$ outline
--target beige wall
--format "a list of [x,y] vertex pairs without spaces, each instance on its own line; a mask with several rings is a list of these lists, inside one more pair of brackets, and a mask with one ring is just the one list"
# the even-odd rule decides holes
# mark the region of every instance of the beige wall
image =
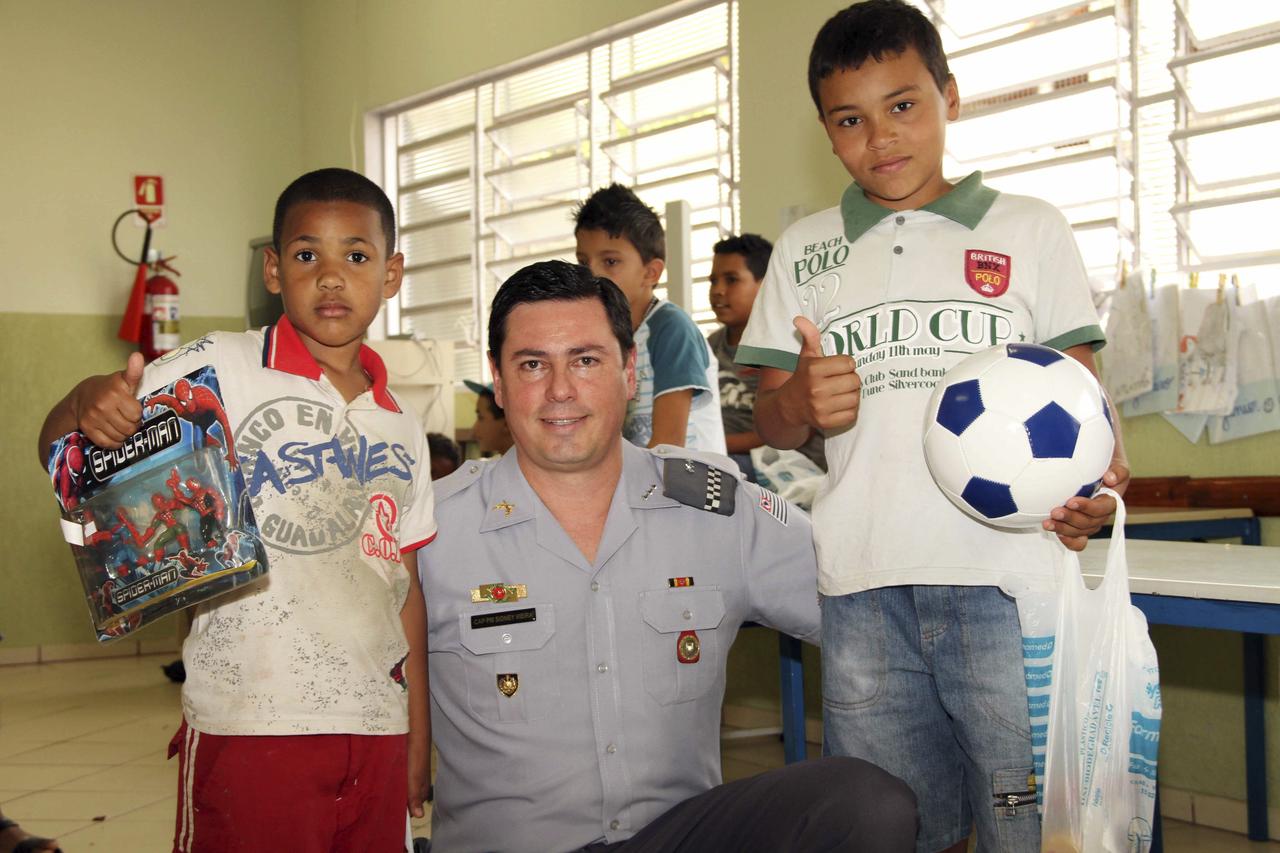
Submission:
[[[271,200],[288,179],[305,168],[362,164],[362,124],[365,111],[551,47],[663,6],[660,0],[571,0],[448,2],[437,0],[226,0],[216,3],[151,0],[0,1],[0,120],[3,124],[0,177],[5,203],[0,238],[11,273],[0,289],[0,334],[7,352],[0,369],[0,459],[10,476],[0,497],[4,541],[12,543],[0,561],[0,630],[9,635],[4,646],[85,641],[90,637],[65,547],[57,540],[53,502],[30,450],[41,414],[81,373],[114,368],[126,351],[111,334],[131,276],[106,243],[109,223],[128,204],[131,174],[160,171],[168,180],[170,224],[158,242],[179,255],[188,333],[239,324],[248,239],[268,231]],[[814,31],[840,2],[743,0],[740,19],[743,227],[776,237],[780,209],[794,204],[813,211],[835,203],[846,181],[817,126],[804,82],[805,56]],[[1164,660],[1166,725],[1161,777],[1167,785],[1243,797],[1237,635],[1160,628],[1153,632]],[[1280,433],[1214,448],[1189,445],[1157,416],[1125,425],[1136,474],[1280,475]],[[776,645],[765,632],[745,632],[731,656],[730,700],[767,705],[776,693]],[[1280,764],[1274,683],[1268,708],[1273,793]],[[816,653],[807,650],[809,713],[820,710]],[[1264,526],[1267,544],[1280,545],[1280,525],[1273,518]],[[155,46],[133,47],[144,31]],[[461,422],[472,405],[460,398]]]

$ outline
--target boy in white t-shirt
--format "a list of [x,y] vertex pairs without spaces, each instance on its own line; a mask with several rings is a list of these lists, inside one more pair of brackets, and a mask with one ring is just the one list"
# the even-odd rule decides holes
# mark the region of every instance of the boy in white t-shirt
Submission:
[[42,454],[56,437],[77,428],[99,446],[115,447],[138,426],[142,412],[136,394],[170,383],[199,366],[213,364],[270,568],[263,581],[200,605],[184,647],[183,723],[169,749],[181,759],[174,851],[399,851],[404,848],[406,808],[420,816],[428,785],[430,743],[424,607],[414,552],[435,536],[427,441],[420,422],[387,391],[387,369],[362,338],[380,307],[401,285],[404,257],[395,251],[394,209],[378,185],[346,169],[323,169],[295,179],[276,202],[272,247],[265,254],[265,286],[283,298],[285,315],[276,325],[243,333],[217,332],[178,349],[144,369],[140,354],[132,355],[125,370],[83,380],[49,413],[39,438]]
[[613,281],[626,295],[631,307],[637,357],[637,388],[624,420],[623,435],[634,444],[650,447],[665,444],[726,453],[721,419],[717,367],[706,340],[688,315],[677,306],[654,296],[654,289],[665,267],[665,234],[656,213],[627,188],[616,183],[595,192],[575,212],[576,258],[596,275]]
[[[999,589],[1008,580],[1044,586],[1053,584],[1054,534],[1068,547],[1080,550],[1115,508],[1112,498],[1072,498],[1036,531],[1010,532],[975,522],[952,505],[930,479],[921,448],[925,407],[937,377],[967,354],[1004,342],[1046,343],[1094,370],[1092,352],[1104,343],[1073,234],[1063,216],[1044,201],[994,192],[976,172],[953,186],[941,174],[946,122],[959,116],[959,98],[935,28],[919,11],[899,0],[867,0],[834,15],[819,32],[810,55],[809,87],[833,150],[854,180],[837,207],[800,220],[780,238],[736,359],[763,368],[755,412],[758,432],[774,447],[796,447],[815,428],[825,429],[830,478],[813,505],[823,609],[824,751],[869,759],[905,780],[918,796],[921,820],[918,851],[962,850],[975,824],[981,850],[1020,851],[1040,849],[1019,623],[1014,602]],[[1104,483],[1122,492],[1130,476],[1119,445]]]

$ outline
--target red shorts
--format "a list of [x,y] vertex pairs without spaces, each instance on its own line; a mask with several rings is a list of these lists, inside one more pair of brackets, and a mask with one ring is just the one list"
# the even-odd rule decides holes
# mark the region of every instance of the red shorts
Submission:
[[368,851],[372,853],[400,853],[406,848],[407,792],[407,735],[327,735],[220,736],[197,732],[184,722],[170,743],[169,756],[179,755],[179,788],[174,853],[285,851],[301,853],[332,853],[336,851]]

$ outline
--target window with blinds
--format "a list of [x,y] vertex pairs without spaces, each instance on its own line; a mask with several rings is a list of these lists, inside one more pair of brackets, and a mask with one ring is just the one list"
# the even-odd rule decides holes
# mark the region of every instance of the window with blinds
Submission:
[[938,25],[961,91],[962,115],[949,129],[946,174],[960,176],[978,168],[997,189],[1042,197],[1058,206],[1071,222],[1090,273],[1100,291],[1111,288],[1123,262],[1155,270],[1164,281],[1202,270],[1238,271],[1265,293],[1280,293],[1280,249],[1273,224],[1280,213],[1280,94],[1273,83],[1280,70],[1280,6],[1248,0],[1138,0],[1064,3],[1060,0],[915,0]]
[[[381,153],[383,186],[397,205],[406,270],[404,287],[387,314],[389,334],[413,334],[453,343],[458,378],[487,379],[483,348],[488,306],[498,285],[520,267],[538,260],[574,257],[571,211],[595,189],[614,181],[630,186],[663,217],[669,200],[689,203],[694,281],[706,280],[714,242],[738,229],[736,106],[737,3],[729,2],[679,4],[663,13],[573,44],[570,48],[491,72],[378,114],[367,143]],[[705,288],[694,288],[694,318],[711,319]]]

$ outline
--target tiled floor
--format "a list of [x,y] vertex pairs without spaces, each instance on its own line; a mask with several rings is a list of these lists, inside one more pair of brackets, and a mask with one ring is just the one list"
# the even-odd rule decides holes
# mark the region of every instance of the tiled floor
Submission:
[[[166,746],[179,721],[179,688],[165,680],[159,669],[166,659],[153,656],[29,666],[0,667],[0,802],[7,816],[19,820],[30,832],[58,837],[67,853],[83,851],[165,851],[171,846],[175,805],[176,763],[165,761]],[[1194,851],[1280,853],[1280,844],[1251,843],[1241,836],[1172,821],[1165,821],[1166,852],[1179,853]],[[782,765],[782,747],[774,738],[727,739],[722,748],[725,778],[734,779]],[[415,827],[415,835],[425,835],[429,820]]]

